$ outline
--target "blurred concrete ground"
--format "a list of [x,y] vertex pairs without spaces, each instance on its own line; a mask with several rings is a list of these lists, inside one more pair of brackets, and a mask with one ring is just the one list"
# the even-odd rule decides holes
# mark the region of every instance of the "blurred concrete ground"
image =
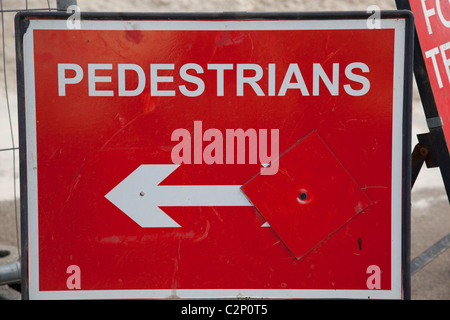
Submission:
[[[444,189],[437,189],[435,188],[425,189],[420,188],[412,192],[413,201],[412,205],[411,236],[412,241],[411,246],[411,257],[414,258],[445,236],[450,232],[450,213],[448,200]],[[411,295],[412,299],[431,299],[450,300],[450,249],[448,249],[431,262],[425,266],[411,277]]]

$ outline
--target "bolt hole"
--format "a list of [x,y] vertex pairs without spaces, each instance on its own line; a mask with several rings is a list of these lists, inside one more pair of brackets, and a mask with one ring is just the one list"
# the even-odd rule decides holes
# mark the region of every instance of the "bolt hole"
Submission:
[[6,257],[10,255],[10,251],[6,250],[0,250],[0,258],[2,258]]
[[141,198],[142,197],[146,194],[142,191],[140,193]]
[[307,194],[305,192],[301,192],[299,196],[299,199],[303,201],[307,199]]

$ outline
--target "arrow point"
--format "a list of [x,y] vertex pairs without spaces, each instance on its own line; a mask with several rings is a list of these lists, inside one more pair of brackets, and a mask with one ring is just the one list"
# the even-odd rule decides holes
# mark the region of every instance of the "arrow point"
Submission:
[[178,165],[141,165],[109,192],[105,197],[107,199],[128,216],[139,225],[144,228],[175,227],[181,227],[152,201],[144,192],[150,184],[150,190],[155,187],[180,166]]

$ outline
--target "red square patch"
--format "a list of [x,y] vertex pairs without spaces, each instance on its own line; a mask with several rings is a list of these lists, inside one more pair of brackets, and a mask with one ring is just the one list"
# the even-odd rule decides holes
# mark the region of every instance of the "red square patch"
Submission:
[[370,205],[370,200],[316,132],[314,131],[295,144],[277,160],[279,164],[279,171],[273,175],[265,175],[259,174],[240,187],[244,193],[266,220],[295,257],[299,259],[347,222]]

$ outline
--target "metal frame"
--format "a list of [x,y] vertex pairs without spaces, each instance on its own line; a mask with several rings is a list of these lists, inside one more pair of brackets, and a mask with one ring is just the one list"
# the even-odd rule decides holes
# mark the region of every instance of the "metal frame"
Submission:
[[[410,206],[411,198],[410,194],[411,188],[411,114],[412,96],[413,32],[414,22],[412,14],[405,10],[381,11],[381,19],[389,19],[404,18],[406,22],[405,31],[405,58],[403,103],[402,172],[403,170],[402,189],[402,273],[403,299],[410,299],[411,294],[410,271]],[[69,18],[70,14],[63,12],[30,12],[19,12],[15,19],[17,70],[17,77],[19,128],[21,199],[21,216],[22,270],[22,299],[29,299],[28,257],[27,178],[25,108],[24,67],[23,50],[23,37],[27,29],[30,19],[48,18],[61,20]],[[281,13],[277,12],[259,13],[237,12],[229,13],[91,13],[81,12],[80,17],[82,21],[86,19],[93,20],[179,20],[239,20],[252,19],[265,20],[270,19],[281,20],[330,20],[369,19],[371,15],[365,12],[313,12],[303,13],[297,12]]]

